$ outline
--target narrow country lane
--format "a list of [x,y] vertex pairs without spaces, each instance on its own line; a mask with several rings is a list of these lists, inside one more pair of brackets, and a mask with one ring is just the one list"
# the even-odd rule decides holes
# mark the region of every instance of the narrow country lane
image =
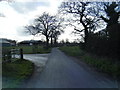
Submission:
[[[73,61],[71,57],[67,56],[62,52],[56,48],[53,48],[51,54],[45,55],[42,56],[45,58],[41,58],[38,53],[38,55],[34,54],[33,55],[27,54],[29,55],[24,55],[24,58],[27,59],[28,59],[35,63],[36,67],[35,66],[35,70],[32,76],[22,87],[27,88],[115,88],[117,87],[117,83],[116,85],[115,80],[110,79],[102,75],[91,73],[91,71],[88,71],[81,66],[75,62]],[[41,65],[45,66],[42,72],[41,71],[40,69]]]

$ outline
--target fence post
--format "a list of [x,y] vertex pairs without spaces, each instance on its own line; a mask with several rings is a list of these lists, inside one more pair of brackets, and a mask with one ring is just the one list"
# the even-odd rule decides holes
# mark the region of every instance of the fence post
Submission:
[[11,57],[12,59],[11,52],[10,50],[8,53],[8,59],[10,63],[11,61]]
[[20,59],[23,59],[23,49],[20,49]]

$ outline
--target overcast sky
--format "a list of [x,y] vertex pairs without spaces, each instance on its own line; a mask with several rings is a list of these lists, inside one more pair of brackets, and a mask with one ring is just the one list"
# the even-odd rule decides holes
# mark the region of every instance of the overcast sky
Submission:
[[[9,3],[5,1],[0,2],[0,14],[1,12],[0,17],[0,38],[6,38],[15,40],[20,41],[25,40],[38,39],[42,39],[44,38],[43,36],[37,37],[39,36],[34,37],[28,34],[24,33],[24,26],[32,22],[32,20],[42,13],[45,12],[45,11],[50,13],[54,15],[55,14],[57,13],[58,6],[60,5],[63,0],[14,0],[13,2]],[[75,39],[77,39],[77,35],[76,37],[72,34],[71,36],[71,30],[74,28],[66,28],[65,33],[60,36],[59,39],[59,40],[69,38],[67,39],[71,39],[73,41]]]

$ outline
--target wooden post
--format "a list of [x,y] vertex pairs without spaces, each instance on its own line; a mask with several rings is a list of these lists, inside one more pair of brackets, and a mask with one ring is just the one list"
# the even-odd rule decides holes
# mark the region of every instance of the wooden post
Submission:
[[11,55],[11,51],[9,51],[8,53],[8,57],[7,55],[9,62],[11,62],[12,56]]
[[23,59],[23,49],[20,49],[20,59]]

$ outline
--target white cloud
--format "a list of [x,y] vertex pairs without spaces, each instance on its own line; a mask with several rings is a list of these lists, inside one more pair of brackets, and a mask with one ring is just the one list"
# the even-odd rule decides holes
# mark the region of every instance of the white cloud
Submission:
[[42,6],[47,6],[48,7],[49,6],[49,2],[40,1],[40,2],[31,1],[29,2],[15,2],[10,4],[11,7],[16,11],[22,14],[25,14],[29,12],[35,11],[37,7]]
[[4,13],[5,17],[3,18],[4,17],[0,17],[0,35],[1,33],[0,37],[3,38],[1,37],[6,38],[18,39],[16,38],[17,36],[17,28],[22,26],[26,24],[27,22],[24,18],[23,16],[25,15],[22,15],[17,12],[11,7],[10,7],[9,3],[5,2],[1,2],[0,5],[0,12]]
[[[39,15],[46,11],[47,12],[51,13],[52,14],[56,14],[57,12],[57,8],[63,0],[16,0],[18,1],[14,0],[16,1],[11,3],[5,2],[0,2],[0,13],[3,13],[5,17],[0,17],[0,38],[7,38],[17,40],[19,41],[24,40],[33,39],[33,37],[34,36],[30,36],[24,33],[22,32],[24,32],[24,28],[23,27],[28,24],[32,22],[31,21]],[[66,38],[70,38],[69,33],[67,33],[72,31],[68,31],[68,32],[62,35],[62,38],[61,36],[59,37],[63,39]],[[38,39],[41,37],[36,37],[34,39]],[[42,36],[41,39],[43,38]]]

